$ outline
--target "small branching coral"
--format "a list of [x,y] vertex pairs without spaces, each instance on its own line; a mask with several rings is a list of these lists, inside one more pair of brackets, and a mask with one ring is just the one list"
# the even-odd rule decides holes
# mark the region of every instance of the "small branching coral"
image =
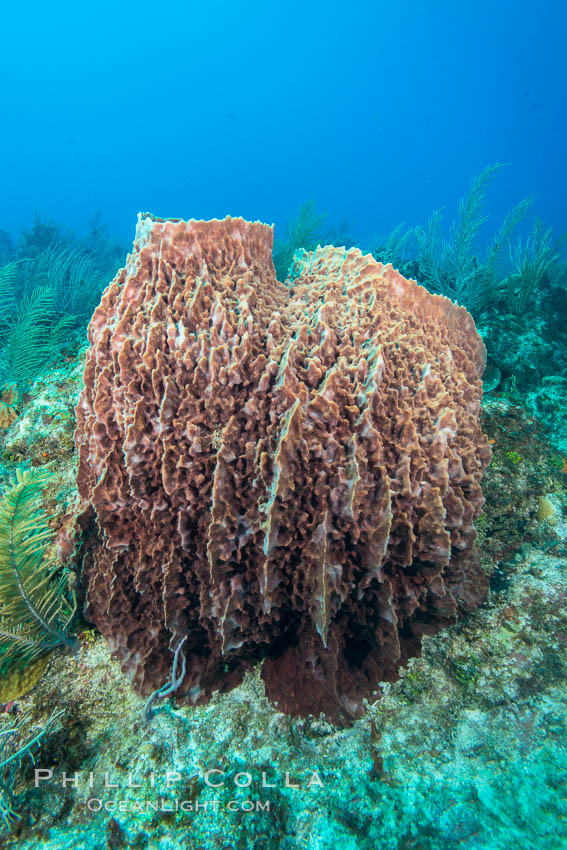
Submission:
[[419,252],[419,280],[432,292],[445,295],[468,309],[474,314],[479,313],[497,290],[498,266],[513,229],[526,215],[534,198],[529,197],[519,202],[506,216],[497,234],[483,256],[479,257],[476,248],[477,239],[480,229],[487,219],[482,210],[487,189],[492,179],[502,169],[502,164],[497,163],[488,166],[472,180],[469,191],[460,204],[457,220],[452,223],[449,239],[444,239],[441,232],[442,222],[441,210],[435,210],[425,227],[418,227],[415,231]]
[[24,471],[17,470],[16,478],[0,502],[0,700],[13,699],[30,689],[41,674],[53,649],[59,646],[72,647],[75,642],[68,630],[76,609],[74,593],[68,594],[69,573],[61,568],[50,551],[52,536],[41,502],[41,490],[48,482],[49,472],[45,469],[31,469]]
[[274,244],[273,259],[277,279],[281,281],[286,279],[293,263],[295,253],[301,250],[310,251],[325,241],[321,232],[321,227],[326,217],[325,213],[317,213],[315,201],[311,199],[302,204],[296,218],[289,222],[285,241],[276,239]]
[[524,243],[520,238],[514,246],[510,245],[510,260],[514,271],[502,282],[506,292],[507,305],[511,312],[521,316],[533,304],[533,297],[554,264],[559,258],[559,253],[555,251],[551,236],[552,230],[544,231],[541,220],[536,220],[533,232]]
[[9,318],[16,310],[16,301],[15,297],[14,284],[17,268],[17,262],[11,262],[0,267],[0,335],[2,334],[5,326],[9,322]]
[[0,309],[2,316],[0,320],[0,382],[12,382],[21,387],[38,373],[47,361],[52,358],[66,340],[76,320],[71,316],[61,316],[56,312],[54,300],[55,294],[51,286],[39,286],[19,301],[15,298],[15,271],[16,263],[12,263],[9,268],[0,269]]
[[54,244],[45,252],[39,265],[39,273],[44,274],[48,284],[53,290],[55,307],[58,312],[76,316],[83,322],[87,322],[99,300],[107,281],[105,272],[100,269],[95,255],[80,245]]
[[387,236],[381,237],[374,237],[371,241],[371,252],[375,259],[385,264],[391,263],[396,270],[403,270],[405,265],[410,261],[410,249],[415,240],[415,228],[406,228],[403,222],[395,227]]

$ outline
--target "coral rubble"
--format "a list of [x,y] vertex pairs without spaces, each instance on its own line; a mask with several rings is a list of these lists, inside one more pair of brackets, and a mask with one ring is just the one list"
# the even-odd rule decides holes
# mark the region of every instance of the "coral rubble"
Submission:
[[485,349],[468,312],[354,249],[322,248],[304,256],[285,285],[276,280],[271,256],[272,228],[238,219],[205,222],[158,219],[141,215],[132,255],[106,290],[90,324],[83,390],[77,408],[79,526],[83,534],[83,575],[87,614],[106,638],[138,691],[147,695],[168,680],[172,647],[186,634],[187,674],[177,693],[193,703],[205,702],[215,690],[232,688],[259,659],[269,699],[287,713],[325,713],[335,719],[360,715],[363,697],[376,697],[378,681],[397,679],[399,666],[419,651],[420,639],[481,602],[488,586],[476,554],[474,520],[483,504],[480,482],[491,452],[479,422]]

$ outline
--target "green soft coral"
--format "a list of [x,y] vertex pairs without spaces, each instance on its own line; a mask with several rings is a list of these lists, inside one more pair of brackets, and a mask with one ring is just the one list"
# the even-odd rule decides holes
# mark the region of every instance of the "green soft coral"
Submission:
[[42,491],[49,481],[50,473],[45,469],[30,469],[25,471],[19,470],[0,503],[0,685],[4,691],[11,679],[17,679],[25,669],[37,663],[58,646],[72,647],[75,641],[68,630],[76,609],[74,594],[69,594],[69,573],[60,566],[52,552],[53,533],[48,525],[48,518],[42,506]]

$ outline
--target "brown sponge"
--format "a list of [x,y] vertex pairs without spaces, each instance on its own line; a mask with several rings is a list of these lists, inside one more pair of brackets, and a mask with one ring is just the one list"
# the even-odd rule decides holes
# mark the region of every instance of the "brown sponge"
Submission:
[[488,583],[478,563],[473,522],[483,503],[480,482],[491,452],[479,422],[485,349],[468,312],[356,250],[326,247],[301,257],[286,284],[276,281],[272,259],[272,228],[240,219],[184,222],[140,215],[133,253],[106,291],[91,321],[83,391],[77,407],[78,481],[87,614],[105,636],[137,690],[145,696],[168,680],[174,646],[186,634],[187,673],[178,693],[193,704],[206,701],[215,689],[228,690],[260,659],[269,700],[293,715],[323,712],[338,722],[360,715],[363,697],[377,698],[380,680],[393,680],[409,656],[418,654],[422,638],[484,600]]

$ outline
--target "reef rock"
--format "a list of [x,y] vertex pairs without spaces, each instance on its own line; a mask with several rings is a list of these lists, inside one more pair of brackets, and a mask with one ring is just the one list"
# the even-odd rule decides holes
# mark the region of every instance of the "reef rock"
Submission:
[[345,721],[361,713],[363,697],[377,698],[380,680],[393,680],[408,657],[419,653],[421,638],[482,602],[488,583],[478,563],[473,522],[483,503],[480,482],[491,452],[479,424],[485,349],[468,312],[356,250],[326,247],[301,257],[286,284],[276,281],[272,259],[272,228],[238,219],[187,222],[140,215],[133,254],[106,290],[92,318],[76,434],[86,612],[108,641],[136,689],[145,695],[167,682],[174,648],[186,634],[187,673],[177,693],[193,704],[206,701],[214,690],[231,688],[261,659],[268,698],[287,713],[323,713]]

